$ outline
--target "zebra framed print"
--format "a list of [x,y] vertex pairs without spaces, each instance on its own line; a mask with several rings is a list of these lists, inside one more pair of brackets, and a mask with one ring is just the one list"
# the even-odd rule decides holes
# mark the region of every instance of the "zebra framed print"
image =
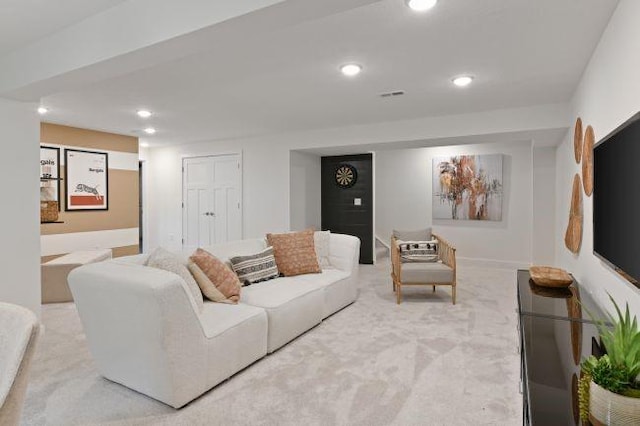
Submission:
[[108,154],[103,152],[98,152],[70,149],[65,149],[65,165],[66,173],[65,180],[66,196],[65,211],[71,211],[104,210],[108,210]]

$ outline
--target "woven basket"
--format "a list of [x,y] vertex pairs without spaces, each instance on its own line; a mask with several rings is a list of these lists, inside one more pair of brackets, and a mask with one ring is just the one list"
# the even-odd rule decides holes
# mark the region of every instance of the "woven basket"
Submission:
[[58,220],[59,210],[59,203],[56,201],[41,201],[40,204],[41,223],[54,222]]
[[627,397],[608,391],[592,381],[591,380],[589,392],[589,419],[594,426],[607,425],[618,425],[623,426],[640,425],[640,398]]

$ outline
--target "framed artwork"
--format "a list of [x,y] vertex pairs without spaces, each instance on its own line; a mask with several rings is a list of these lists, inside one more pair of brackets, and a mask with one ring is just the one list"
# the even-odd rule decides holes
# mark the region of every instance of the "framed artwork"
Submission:
[[434,157],[432,167],[432,210],[434,219],[475,220],[502,221],[503,180],[503,154],[494,154],[492,155],[464,155],[440,157]]
[[54,147],[40,146],[40,201],[53,201],[58,202],[58,210],[60,207],[59,201],[60,195],[60,149]]
[[66,180],[66,200],[65,211],[96,210],[108,210],[108,153],[87,151],[71,149],[65,149]]

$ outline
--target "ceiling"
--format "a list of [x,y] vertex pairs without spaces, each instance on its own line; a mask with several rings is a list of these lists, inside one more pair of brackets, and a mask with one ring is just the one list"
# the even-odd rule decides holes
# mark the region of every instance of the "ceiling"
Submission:
[[31,43],[57,31],[125,1],[124,0],[0,0],[0,56]]
[[[157,129],[157,134],[146,139],[153,145],[239,138],[279,133],[434,116],[449,115],[569,101],[588,61],[616,5],[618,0],[482,0],[440,0],[436,7],[427,13],[417,14],[406,7],[403,0],[385,0],[317,19],[307,20],[270,32],[246,31],[245,36],[212,43],[211,49],[74,90],[45,97],[42,102],[52,110],[45,119],[49,121],[134,135],[149,123]],[[353,60],[365,66],[363,72],[355,78],[346,78],[339,73],[339,65]],[[451,85],[451,78],[462,73],[472,73],[476,78],[471,86],[461,89]],[[156,114],[145,122],[133,114],[138,108],[148,108]],[[379,93],[404,89],[405,96],[381,98]],[[94,5],[108,6],[116,1],[94,1]]]

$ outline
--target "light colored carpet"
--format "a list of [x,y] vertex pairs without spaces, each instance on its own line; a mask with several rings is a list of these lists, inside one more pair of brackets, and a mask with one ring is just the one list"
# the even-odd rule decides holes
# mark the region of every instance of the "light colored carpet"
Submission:
[[458,305],[451,305],[449,288],[439,288],[435,294],[427,287],[407,288],[402,305],[396,305],[390,283],[388,262],[373,266],[361,266],[360,296],[356,302],[276,352],[259,361],[178,411],[99,376],[88,350],[74,304],[43,305],[42,317],[46,330],[34,361],[23,419],[25,425],[301,425],[521,425],[522,402],[519,390],[519,356],[517,352],[517,329],[515,271],[459,267]]

